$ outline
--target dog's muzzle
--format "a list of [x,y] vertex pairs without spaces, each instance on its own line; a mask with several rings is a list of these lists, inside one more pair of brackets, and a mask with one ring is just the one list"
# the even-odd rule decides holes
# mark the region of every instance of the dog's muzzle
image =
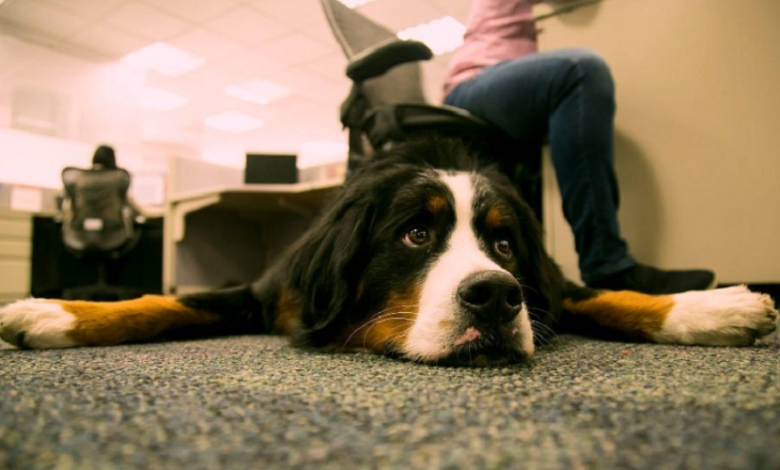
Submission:
[[473,322],[478,325],[485,325],[493,327],[500,326],[513,321],[521,311],[523,300],[521,286],[514,277],[504,271],[481,271],[468,276],[459,284],[457,292],[457,301],[462,310],[469,318]]

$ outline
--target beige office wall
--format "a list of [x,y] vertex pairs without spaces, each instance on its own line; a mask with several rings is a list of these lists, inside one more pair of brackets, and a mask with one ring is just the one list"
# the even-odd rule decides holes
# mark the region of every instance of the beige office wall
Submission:
[[[570,14],[541,22],[541,50],[583,46],[595,49],[610,63],[617,87],[616,163],[622,194],[621,222],[625,236],[639,260],[668,268],[703,266],[716,269],[722,282],[780,282],[780,0],[727,1],[723,0],[606,0]],[[570,230],[561,216],[560,200],[555,181],[548,177],[546,187],[548,246],[570,276],[578,275]]]

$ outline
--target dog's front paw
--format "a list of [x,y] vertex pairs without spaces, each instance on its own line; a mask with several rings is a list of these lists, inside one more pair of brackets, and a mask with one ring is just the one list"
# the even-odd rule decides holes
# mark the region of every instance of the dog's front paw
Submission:
[[53,348],[63,348],[78,345],[67,334],[73,330],[76,319],[72,314],[64,310],[59,302],[42,299],[28,299],[15,302],[0,309],[0,339],[21,348],[34,348],[38,349]]
[[754,344],[755,340],[774,332],[777,326],[778,313],[771,298],[767,295],[752,292],[744,286],[737,286],[707,291],[687,292],[673,295],[675,303],[666,318],[660,331],[653,335],[655,341],[662,343],[729,346],[742,346]]

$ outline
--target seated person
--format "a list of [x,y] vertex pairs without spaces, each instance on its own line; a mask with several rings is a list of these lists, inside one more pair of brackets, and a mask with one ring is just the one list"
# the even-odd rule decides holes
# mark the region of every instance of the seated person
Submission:
[[127,193],[130,185],[130,176],[126,171],[117,167],[114,150],[110,146],[101,145],[93,155],[92,168],[87,171],[69,167],[63,171],[63,181],[66,186],[66,196],[62,204],[63,216],[63,234],[67,246],[74,250],[97,249],[102,251],[111,250],[131,243],[138,238],[133,222],[143,222],[140,210]]
[[[95,152],[90,169],[67,168],[61,173],[66,194],[63,203],[62,240],[66,249],[85,265],[94,265],[97,269],[97,283],[64,288],[62,297],[73,300],[117,300],[137,297],[145,292],[143,288],[115,285],[116,279],[130,279],[131,273],[123,273],[124,263],[113,263],[135,249],[141,238],[141,231],[138,223],[142,222],[139,208],[128,195],[131,179],[127,171],[117,167],[114,150],[108,146],[99,146]],[[130,283],[137,286],[139,280]]]
[[618,189],[613,164],[613,124],[615,109],[614,87],[609,68],[602,58],[589,49],[568,49],[539,53],[531,6],[539,0],[473,0],[463,45],[454,53],[445,86],[445,104],[461,108],[493,124],[518,141],[542,145],[543,139],[547,137],[563,201],[563,212],[574,233],[582,280],[590,287],[617,290],[629,289],[652,294],[670,293],[713,288],[716,283],[716,275],[708,270],[666,271],[638,263],[630,253],[627,243],[621,236],[617,217]]
[[[93,156],[92,163],[92,170],[111,169],[115,169],[119,168],[116,163],[115,151],[112,147],[105,145],[100,145],[96,150]],[[141,216],[142,212],[141,208],[135,203],[130,194],[127,194],[126,201],[128,205],[134,213],[134,218]]]

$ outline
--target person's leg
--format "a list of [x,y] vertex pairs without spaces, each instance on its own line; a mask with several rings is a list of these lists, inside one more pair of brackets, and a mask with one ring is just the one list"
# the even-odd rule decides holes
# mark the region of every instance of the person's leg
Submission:
[[574,233],[582,279],[591,282],[636,264],[620,234],[617,220],[618,192],[613,167],[613,137],[614,93],[612,79],[606,64],[593,53],[583,49],[567,49],[533,55],[502,63],[483,71],[479,76],[455,89],[447,98],[446,103],[463,108],[492,123],[517,140],[530,142],[549,134],[550,149],[562,196],[564,214]]
[[548,135],[552,158],[562,196],[564,214],[573,229],[582,278],[590,285],[606,282],[605,288],[631,288],[647,291],[681,290],[707,287],[715,277],[708,272],[671,273],[656,270],[636,264],[620,234],[617,218],[618,190],[613,164],[614,85],[607,64],[597,55],[588,49],[566,49],[552,52],[541,53],[502,63],[484,70],[479,76],[457,87],[446,99],[446,104],[463,108],[495,125],[512,137],[523,142],[535,142]]

